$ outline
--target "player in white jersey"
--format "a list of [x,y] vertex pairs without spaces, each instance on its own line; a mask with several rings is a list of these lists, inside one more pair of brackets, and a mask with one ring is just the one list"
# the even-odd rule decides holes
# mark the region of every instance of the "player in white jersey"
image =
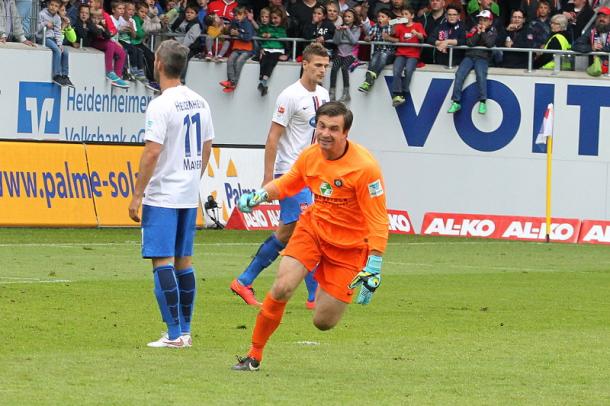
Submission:
[[159,340],[149,343],[149,347],[163,347],[180,348],[192,346],[191,319],[195,294],[195,277],[192,265],[193,244],[199,197],[199,182],[210,155],[214,133],[209,105],[201,96],[180,83],[180,76],[187,62],[188,49],[174,40],[163,41],[156,52],[155,65],[155,76],[160,85],[162,94],[150,102],[146,113],[145,142],[133,198],[129,206],[129,215],[136,222],[140,221],[139,210],[142,205],[142,257],[152,259],[155,293],[163,319],[167,326],[167,332]]
[[[320,85],[323,80],[329,64],[328,51],[321,45],[313,42],[303,52],[302,76],[298,81],[281,92],[277,100],[265,148],[265,157],[263,185],[289,171],[303,149],[314,143],[315,117],[317,108],[329,100],[328,91]],[[254,294],[252,283],[264,268],[268,267],[285,247],[294,230],[301,211],[312,203],[311,191],[305,187],[298,195],[280,201],[280,223],[276,230],[259,248],[254,258],[244,272],[237,278],[233,280],[230,287],[233,292],[238,295],[249,305],[260,305]],[[315,296],[317,284],[311,272],[305,279],[308,291],[307,308],[313,309],[315,305]]]

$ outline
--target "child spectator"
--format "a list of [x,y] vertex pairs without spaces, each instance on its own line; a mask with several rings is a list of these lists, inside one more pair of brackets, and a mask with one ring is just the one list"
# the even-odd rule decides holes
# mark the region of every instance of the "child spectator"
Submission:
[[74,24],[74,29],[76,33],[77,39],[82,45],[84,47],[91,47],[91,38],[90,33],[92,29],[92,22],[90,18],[90,6],[86,4],[82,4],[79,6],[78,17]]
[[64,45],[70,45],[76,48],[78,48],[80,44],[77,41],[77,37],[75,31],[72,26],[71,22],[66,13],[66,8],[65,4],[62,4],[59,9],[58,13],[61,19],[62,43]]
[[327,19],[327,12],[325,7],[321,5],[316,5],[313,9],[311,23],[305,25],[301,36],[305,39],[312,40],[325,46],[330,53],[334,48],[334,44],[327,42],[332,40],[336,29],[334,24]]
[[[433,63],[437,64],[448,65],[449,60],[448,49],[449,46],[460,46],[465,44],[465,36],[466,34],[464,24],[460,21],[461,7],[451,4],[447,6],[446,20],[439,25],[428,39],[428,43],[435,46],[433,54]],[[459,65],[463,57],[463,50],[453,49],[452,65]]]
[[[58,13],[61,4],[60,0],[50,0],[47,4],[47,8],[43,9],[39,14],[37,37],[40,43],[44,43],[52,52],[52,67],[53,81],[61,86],[67,86],[74,87],[69,78],[69,55],[67,47],[63,47],[63,36],[61,28],[62,23],[61,18]],[[46,31],[45,38],[43,38],[43,31],[46,26]]]
[[[158,15],[158,11],[154,4],[154,0],[148,0],[141,4],[146,6],[147,14],[141,17],[143,21],[143,28],[147,36],[145,38],[148,44],[149,35],[163,31],[165,28],[162,24],[160,19]],[[150,3],[153,3],[152,7]]]
[[137,13],[133,18],[135,25],[135,37],[133,37],[131,41],[132,45],[142,52],[144,59],[144,65],[146,78],[148,81],[145,86],[154,91],[159,91],[159,85],[155,82],[154,73],[154,61],[155,59],[154,54],[150,48],[145,43],[145,41],[147,34],[144,28],[144,22],[148,15],[149,6],[145,3],[139,3],[137,7]]
[[334,2],[329,2],[326,7],[328,20],[332,22],[335,26],[337,28],[343,25],[343,20],[339,12],[339,8],[338,4]]
[[336,29],[333,39],[336,49],[332,62],[329,93],[331,101],[335,100],[336,90],[336,86],[338,70],[341,69],[343,81],[343,92],[339,101],[346,103],[351,100],[349,89],[349,67],[356,59],[354,55],[355,48],[361,34],[359,17],[353,9],[347,9],[343,15],[343,20],[344,24]]
[[159,10],[155,4],[155,0],[145,0],[148,7],[148,19],[144,19],[144,28],[145,32],[150,33],[154,33],[163,31],[167,29],[167,25],[161,19],[159,15]]
[[111,40],[112,34],[106,25],[107,23],[104,17],[104,13],[101,9],[91,7],[91,19],[93,24],[90,26],[89,35],[91,39],[91,45],[95,48],[104,52],[105,56],[105,64],[106,78],[111,81],[112,86],[124,88],[129,88],[129,84],[121,78],[124,66],[126,55],[122,47],[116,42]]
[[[358,89],[360,92],[368,93],[373,86],[378,76],[384,69],[386,65],[394,63],[395,46],[389,45],[376,45],[372,56],[369,63],[368,69],[365,75],[365,80]],[[391,32],[391,28],[389,22],[393,15],[389,8],[382,8],[377,13],[377,24],[372,27],[364,39],[365,41],[386,42],[390,42]]]
[[[284,53],[284,45],[281,41],[273,40],[266,40],[261,42],[262,53],[260,59],[260,68],[258,89],[263,97],[268,93],[268,81],[279,59]],[[286,29],[287,17],[283,8],[272,8],[271,10],[263,8],[260,15],[262,23],[264,12],[269,12],[270,24],[260,24],[258,36],[269,39],[274,38],[285,38],[287,35]]]
[[[421,53],[421,48],[417,47],[397,47],[395,54],[395,59],[393,64],[392,99],[392,105],[395,107],[401,105],[406,101],[406,96],[409,92],[409,87],[412,76],[418,64]],[[414,9],[410,7],[404,7],[402,16],[406,23],[394,25],[393,34],[389,38],[390,42],[394,42],[418,44],[424,41],[426,35],[424,27],[419,23],[413,21],[415,13]],[[403,70],[405,75],[404,79],[402,78]]]
[[189,58],[193,56],[201,33],[201,27],[197,18],[198,10],[196,5],[187,5],[183,14],[174,22],[171,28],[173,32],[177,33],[186,34],[182,37],[177,37],[176,40],[183,45],[190,49]]
[[[461,108],[461,100],[463,83],[471,70],[475,69],[476,81],[479,91],[479,107],[478,112],[484,115],[487,111],[486,105],[487,93],[487,73],[491,51],[476,49],[470,49],[465,52],[465,55],[456,72],[453,86],[452,103],[447,113],[457,113]],[[493,26],[493,13],[489,10],[483,10],[477,14],[479,21],[478,25],[474,26],[466,36],[466,45],[472,47],[483,46],[489,48],[493,47],[496,41],[497,36],[497,32]]]
[[205,40],[207,53],[205,60],[213,60],[217,62],[221,62],[225,59],[224,55],[225,55],[230,45],[230,41],[222,40],[224,39],[218,38],[225,33],[225,27],[224,22],[216,13],[211,13],[206,16],[205,21],[207,28]]
[[133,18],[135,14],[135,5],[129,1],[124,4],[124,10],[123,15],[119,20],[119,43],[127,53],[129,58],[130,70],[131,75],[137,80],[142,81],[146,81],[146,76],[144,70],[145,67],[144,54],[142,50],[133,45],[132,41],[137,37],[136,24]]
[[254,29],[251,23],[247,18],[247,10],[244,6],[239,6],[234,9],[234,19],[231,23],[229,33],[233,38],[232,43],[232,52],[227,62],[227,74],[228,80],[220,83],[225,93],[229,93],[234,91],[236,87],[244,64],[252,55],[253,47],[252,38],[254,35]]

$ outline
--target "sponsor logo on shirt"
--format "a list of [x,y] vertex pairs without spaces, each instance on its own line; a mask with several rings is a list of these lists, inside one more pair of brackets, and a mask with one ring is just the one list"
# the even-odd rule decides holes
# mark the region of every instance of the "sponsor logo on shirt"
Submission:
[[[332,188],[330,184],[326,182],[322,182],[320,186],[320,191],[322,196],[329,197],[331,196],[333,192]],[[369,188],[370,190],[370,185]]]
[[369,184],[368,183],[368,188],[370,196],[372,197],[376,197],[380,196],[384,194],[384,192],[383,188],[379,179],[375,181]]

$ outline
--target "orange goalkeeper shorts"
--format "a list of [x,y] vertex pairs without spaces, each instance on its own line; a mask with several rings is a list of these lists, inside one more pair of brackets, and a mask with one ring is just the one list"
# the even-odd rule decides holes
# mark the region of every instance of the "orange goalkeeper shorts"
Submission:
[[310,272],[315,270],[314,278],[318,281],[320,288],[333,297],[348,304],[352,301],[353,289],[349,289],[348,286],[357,273],[365,266],[368,254],[368,248],[365,244],[361,247],[349,248],[338,247],[320,239],[309,225],[305,215],[300,217],[295,230],[282,254],[296,259],[304,265]]

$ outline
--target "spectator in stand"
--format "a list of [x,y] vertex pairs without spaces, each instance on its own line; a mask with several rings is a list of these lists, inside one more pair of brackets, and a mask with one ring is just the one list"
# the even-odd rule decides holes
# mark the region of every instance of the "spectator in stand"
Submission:
[[[513,10],[510,22],[506,29],[499,33],[496,44],[498,46],[503,46],[509,48],[533,48],[533,36],[525,22],[525,13],[521,10]],[[528,54],[524,52],[513,52],[505,51],[504,53],[501,67],[510,68],[527,68],[528,62]]]
[[377,18],[379,10],[387,8],[387,9],[391,10],[392,6],[390,0],[370,0],[369,3],[369,17],[372,18]]
[[332,64],[330,80],[330,88],[329,92],[330,100],[334,102],[336,95],[336,90],[337,76],[339,69],[341,69],[343,82],[343,90],[342,95],[339,101],[347,104],[351,99],[349,88],[350,87],[349,78],[349,68],[356,60],[354,53],[361,31],[359,16],[353,9],[348,9],[343,14],[343,25],[336,28],[333,38],[336,50],[332,59]]
[[[610,8],[604,6],[599,9],[596,19],[595,25],[586,32],[573,43],[572,49],[577,52],[585,53],[592,52],[605,52],[610,53]],[[608,73],[608,56],[599,56],[602,63],[602,73]]]
[[206,27],[205,22],[205,17],[207,14],[208,0],[197,0],[197,3],[199,7],[198,18],[200,24],[203,30],[205,31]]
[[[460,20],[461,8],[452,4],[447,6],[446,21],[442,22],[428,39],[428,43],[435,46],[433,57],[433,63],[437,64],[448,65],[449,61],[449,53],[448,48],[451,46],[461,46],[465,44],[465,37],[466,33],[464,23]],[[452,66],[459,65],[463,57],[464,51],[457,49],[453,49]]]
[[[487,96],[487,75],[491,51],[476,49],[466,50],[464,58],[457,69],[453,86],[452,103],[447,113],[457,113],[461,108],[462,88],[465,80],[470,71],[474,69],[476,76],[476,81],[479,91],[478,97],[479,103],[478,113],[483,114],[487,112],[486,102]],[[470,47],[479,47],[481,46],[489,48],[493,47],[497,38],[497,32],[493,24],[493,13],[489,10],[483,10],[478,14],[479,24],[472,28],[466,36],[466,45]]]
[[[26,37],[29,37],[31,33],[32,14],[32,10],[33,0],[14,0],[18,15],[20,18],[23,32]],[[6,18],[9,14],[0,14],[1,18]]]
[[146,87],[155,92],[160,91],[160,87],[154,76],[154,63],[155,57],[153,52],[146,44],[147,33],[144,27],[145,18],[148,18],[148,12],[149,8],[146,3],[138,3],[137,8],[137,13],[133,18],[135,25],[135,35],[131,41],[132,45],[142,52],[144,59],[145,75],[147,80]]
[[77,37],[77,41],[82,44],[83,47],[91,47],[91,40],[90,33],[93,28],[92,26],[93,24],[90,17],[90,9],[89,5],[82,3],[79,7],[78,17],[74,24],[74,29]]
[[143,4],[146,4],[148,10],[147,14],[143,19],[143,26],[145,33],[149,36],[154,33],[158,33],[165,30],[167,27],[163,25],[162,21],[158,15],[158,9],[154,5],[154,0],[148,0]]
[[328,20],[332,22],[335,26],[337,28],[343,25],[343,20],[339,11],[339,5],[336,3],[332,1],[328,3],[326,7]]
[[[288,35],[291,37],[301,37],[307,26],[311,23],[314,10],[315,7],[319,5],[316,0],[297,0],[289,4],[287,10],[289,17]],[[299,47],[302,51],[303,44]],[[325,10],[324,14],[326,14]]]
[[594,12],[587,0],[573,0],[573,2],[567,4],[563,14],[568,18],[569,26],[568,30],[571,34],[570,41],[573,43],[582,35],[582,31],[586,25],[594,15]]
[[[552,32],[544,45],[544,49],[565,50],[571,50],[571,45],[568,39],[569,35],[567,31],[568,25],[568,19],[562,14],[557,14],[551,18],[551,23],[550,23]],[[552,70],[555,68],[554,55],[550,53],[541,53],[534,61],[533,69],[547,69]],[[572,66],[568,58],[562,57],[561,70],[571,70]]]
[[368,13],[369,9],[369,5],[368,1],[361,1],[354,6],[354,10],[356,10],[361,22],[362,32],[365,37],[369,31],[374,24],[374,22],[369,18]]
[[[445,0],[429,0],[429,5],[425,12],[420,16],[416,18],[417,22],[421,23],[424,28],[428,39],[436,31],[439,25],[446,21],[445,10]],[[421,59],[424,63],[429,64],[434,63],[434,48],[422,48]]]
[[237,1],[231,0],[214,0],[208,4],[208,13],[213,13],[219,16],[228,25],[234,18],[234,10],[238,5]]
[[529,29],[533,37],[533,48],[541,48],[545,43],[551,32],[551,28],[550,24],[551,18],[551,10],[549,2],[546,0],[539,0],[534,19],[527,15],[529,18]]
[[21,18],[14,0],[0,0],[0,25],[0,44],[15,40],[26,45],[34,47],[36,45],[29,40],[28,40],[25,35]]
[[[67,86],[74,87],[69,78],[69,53],[67,48],[63,46],[63,36],[61,28],[62,21],[58,13],[61,4],[61,0],[49,0],[46,8],[39,13],[37,35],[38,41],[50,49],[52,53],[52,78],[54,82],[61,86]],[[43,31],[46,27],[46,33]]]
[[[360,92],[368,93],[373,86],[378,76],[384,69],[386,65],[394,63],[395,46],[389,45],[376,45],[372,56],[369,63],[368,69],[365,75],[365,80],[358,89]],[[381,8],[377,14],[377,24],[372,26],[364,40],[366,41],[385,42],[389,42],[391,35],[391,28],[389,22],[393,15],[389,8]]]
[[334,24],[327,19],[326,7],[318,5],[313,9],[312,20],[308,25],[306,25],[301,35],[305,39],[312,40],[325,46],[330,54],[335,48],[334,44],[331,42],[334,36],[335,30],[336,30]]
[[133,44],[132,41],[137,36],[136,29],[136,24],[133,18],[135,14],[135,5],[130,2],[126,2],[123,4],[124,8],[123,14],[119,19],[118,27],[119,33],[119,43],[124,48],[128,55],[130,67],[129,72],[136,80],[142,81],[146,81],[144,52]]
[[72,27],[70,19],[67,15],[66,8],[65,4],[62,4],[58,11],[58,15],[60,16],[61,20],[62,44],[72,46],[77,48],[81,45],[77,41],[77,37],[74,28]]
[[198,41],[201,34],[201,27],[197,18],[198,10],[196,5],[187,5],[182,15],[175,21],[171,27],[171,30],[176,33],[183,34],[185,35],[182,37],[176,37],[177,41],[190,49],[189,56],[189,60],[198,50]]
[[96,5],[97,0],[93,0],[91,8],[91,19],[93,24],[90,26],[89,35],[91,46],[105,53],[105,64],[106,78],[111,81],[112,86],[123,88],[129,88],[129,84],[121,78],[125,62],[126,54],[122,47],[116,42],[111,40],[112,35],[107,26],[107,21],[104,17],[104,11]]
[[175,0],[167,0],[167,7],[163,17],[167,22],[168,26],[172,26],[176,21],[180,17],[184,15],[185,9],[187,5],[187,0],[173,1]]
[[222,19],[215,13],[210,13],[206,16],[205,21],[207,28],[205,39],[207,53],[205,59],[209,61],[213,60],[216,62],[220,62],[225,60],[225,55],[228,50],[230,45],[230,41],[219,38],[220,36],[225,34],[225,25]]
[[[395,58],[393,66],[392,95],[392,106],[396,107],[406,102],[406,95],[410,92],[409,87],[412,76],[418,64],[421,53],[421,48],[417,47],[409,47],[403,46],[397,48],[395,52]],[[388,38],[390,42],[400,43],[419,44],[425,41],[426,35],[424,28],[420,23],[414,22],[415,12],[413,8],[407,6],[403,10],[402,16],[406,21],[405,23],[397,24],[393,27],[393,34]],[[405,78],[402,77],[403,71]]]
[[[270,19],[270,25],[260,25],[258,35],[268,40],[261,41],[262,54],[260,60],[260,68],[258,89],[263,97],[268,93],[268,81],[272,73],[280,58],[284,53],[284,44],[276,40],[272,40],[272,38],[285,38],[287,34],[286,31],[287,17],[283,8],[275,7],[269,11]],[[261,21],[263,14],[264,8],[261,12]]]
[[391,6],[391,10],[394,15],[398,17],[402,16],[404,7],[407,2],[408,1],[402,0],[391,0],[390,4]]
[[503,26],[503,19],[500,13],[500,8],[497,3],[493,0],[470,0],[467,4],[466,30],[470,31],[474,27],[479,26],[479,21],[478,16],[481,11],[485,10],[489,10],[492,12],[494,20],[492,23],[497,33]]
[[223,88],[223,92],[230,93],[234,91],[238,83],[242,69],[247,60],[252,56],[253,48],[253,43],[252,38],[255,33],[252,24],[247,17],[247,10],[244,6],[239,6],[234,9],[234,18],[229,29],[229,34],[232,38],[232,51],[227,63],[227,80],[220,83]]

